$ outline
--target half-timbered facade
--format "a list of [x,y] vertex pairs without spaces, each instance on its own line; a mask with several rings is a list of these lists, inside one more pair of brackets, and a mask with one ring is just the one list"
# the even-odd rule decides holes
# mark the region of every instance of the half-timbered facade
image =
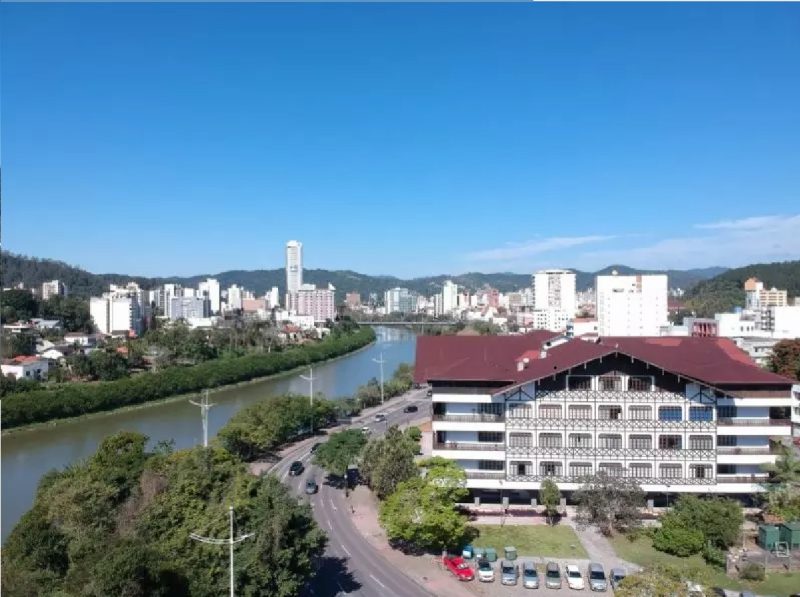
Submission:
[[761,465],[775,461],[773,441],[790,435],[791,381],[758,368],[730,340],[717,338],[606,338],[591,342],[540,332],[524,336],[474,337],[419,337],[415,371],[417,381],[431,384],[433,407],[433,455],[455,460],[466,470],[469,488],[535,490],[546,476],[554,479],[565,491],[579,487],[583,478],[596,472],[636,478],[644,490],[652,493],[695,492],[745,494],[760,491],[767,476]]

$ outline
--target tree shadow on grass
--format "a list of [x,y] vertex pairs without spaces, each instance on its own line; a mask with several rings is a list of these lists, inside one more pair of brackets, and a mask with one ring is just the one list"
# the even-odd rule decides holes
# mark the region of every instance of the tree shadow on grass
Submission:
[[331,556],[324,556],[319,561],[319,567],[314,577],[302,593],[303,597],[335,597],[358,591],[362,586],[353,576],[347,566],[347,559]]

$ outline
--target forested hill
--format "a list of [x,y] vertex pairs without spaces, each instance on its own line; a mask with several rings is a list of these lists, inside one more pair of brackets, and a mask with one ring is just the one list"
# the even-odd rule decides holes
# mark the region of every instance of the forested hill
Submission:
[[766,288],[774,287],[787,290],[789,297],[800,296],[800,260],[782,262],[755,264],[728,270],[708,280],[702,281],[692,288],[687,295],[687,308],[696,312],[698,316],[712,317],[715,313],[730,311],[737,306],[743,307],[745,298],[743,286],[745,281],[751,277],[755,277],[763,281]]
[[[223,289],[235,283],[260,294],[277,285],[282,296],[285,291],[285,269],[255,270],[233,270],[219,273],[198,275],[190,277],[167,277],[153,278],[123,274],[94,274],[59,261],[27,257],[3,251],[1,256],[2,286],[9,287],[21,282],[27,287],[37,287],[46,281],[58,279],[67,285],[71,294],[77,296],[96,296],[107,290],[110,283],[121,284],[133,280],[146,289],[165,283],[177,283],[193,287],[208,276],[218,279]],[[321,285],[331,283],[337,288],[337,300],[343,299],[346,292],[357,291],[365,298],[372,292],[381,293],[390,288],[401,286],[428,296],[440,291],[444,281],[449,279],[460,286],[475,290],[486,284],[506,292],[530,286],[531,274],[499,273],[468,273],[460,275],[440,275],[403,280],[392,276],[373,276],[346,270],[304,269],[304,281]],[[688,288],[725,270],[719,267],[689,270],[669,270],[662,272],[638,270],[622,265],[612,265],[595,272],[576,271],[577,290],[584,290],[593,286],[595,276],[617,270],[620,274],[645,273],[667,273],[670,287]]]

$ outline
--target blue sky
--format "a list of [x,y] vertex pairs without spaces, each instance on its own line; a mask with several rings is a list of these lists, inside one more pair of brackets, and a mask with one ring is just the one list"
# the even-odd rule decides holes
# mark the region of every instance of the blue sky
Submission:
[[285,240],[303,240],[307,266],[407,276],[473,271],[529,271],[546,265],[592,269],[616,262],[641,267],[698,267],[800,257],[800,5],[408,4],[246,4],[2,5],[2,71],[3,247],[8,250],[64,260],[94,271],[154,275],[189,274],[282,266]]

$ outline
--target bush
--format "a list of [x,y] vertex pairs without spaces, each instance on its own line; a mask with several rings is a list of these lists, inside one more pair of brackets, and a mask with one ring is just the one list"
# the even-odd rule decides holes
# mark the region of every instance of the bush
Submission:
[[765,578],[765,570],[763,565],[754,562],[750,562],[743,567],[740,571],[739,576],[741,579],[755,581],[763,581]]
[[703,557],[706,562],[711,565],[724,568],[726,565],[726,552],[712,545],[706,545],[703,549]]
[[684,526],[675,518],[668,515],[663,523],[661,528],[656,531],[654,535],[653,545],[658,550],[678,556],[685,557],[698,553],[703,549],[704,541],[704,536],[702,532],[695,528],[688,528]]

